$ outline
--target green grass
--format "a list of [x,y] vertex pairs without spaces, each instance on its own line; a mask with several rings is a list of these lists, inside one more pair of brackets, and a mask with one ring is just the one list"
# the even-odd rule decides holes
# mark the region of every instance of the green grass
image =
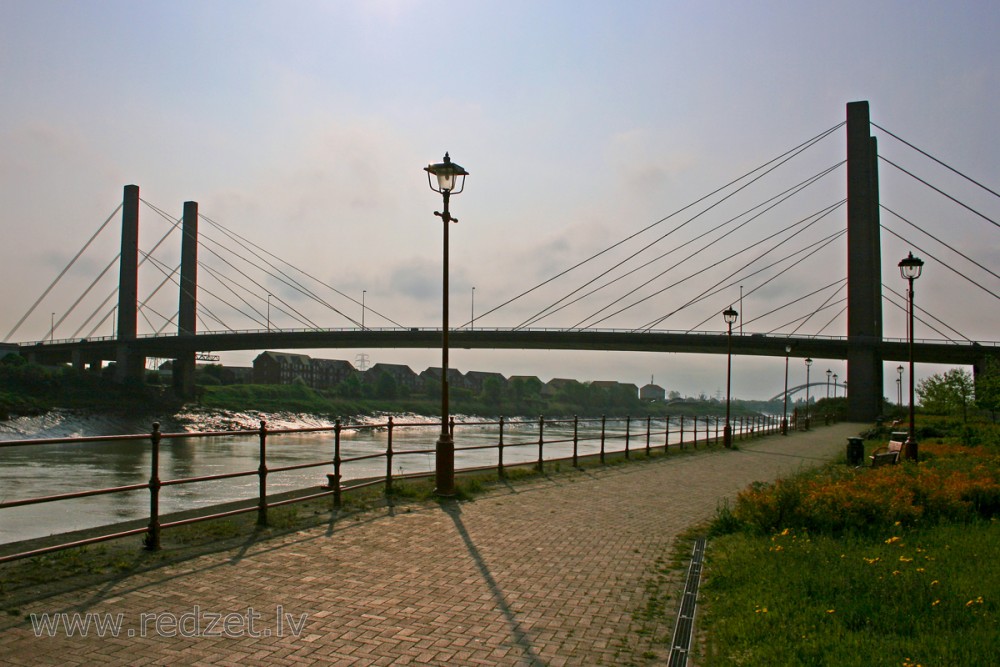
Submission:
[[713,540],[707,564],[710,573],[702,590],[707,610],[702,624],[711,641],[704,665],[993,665],[1000,654],[1000,634],[997,630],[1000,583],[1000,525],[994,520],[970,525],[944,525],[920,529],[897,528],[879,536],[838,538],[783,531],[770,537],[738,533]]
[[734,505],[722,504],[713,523],[707,555],[700,627],[706,638],[702,667],[721,665],[983,665],[1000,663],[1000,559],[1000,430],[996,425],[937,427],[937,433],[921,443],[921,462],[871,469],[833,465],[768,484],[755,484],[740,493]]

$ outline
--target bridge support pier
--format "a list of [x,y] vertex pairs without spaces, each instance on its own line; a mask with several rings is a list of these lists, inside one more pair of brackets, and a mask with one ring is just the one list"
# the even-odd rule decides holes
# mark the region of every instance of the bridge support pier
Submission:
[[127,185],[124,189],[122,215],[121,246],[119,284],[118,314],[115,380],[122,383],[128,380],[143,381],[145,366],[145,357],[131,352],[131,343],[137,339],[138,282],[138,236],[139,214],[139,187],[135,185]]
[[878,174],[876,139],[870,135],[869,106],[867,100],[847,104],[847,194],[848,336],[847,371],[850,387],[848,398],[848,419],[856,421],[874,421],[882,411],[883,387],[883,372],[880,346],[883,336],[881,281]]
[[[182,229],[182,238],[179,305],[178,316],[178,336],[183,337],[192,337],[196,336],[197,278],[198,210],[198,202],[184,202]],[[195,392],[196,352],[192,349],[179,354],[173,365],[173,385],[175,393],[181,398],[191,398]]]

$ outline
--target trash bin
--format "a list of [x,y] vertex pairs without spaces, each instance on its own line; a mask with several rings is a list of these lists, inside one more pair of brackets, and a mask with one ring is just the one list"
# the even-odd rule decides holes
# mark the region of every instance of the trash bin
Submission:
[[864,452],[864,448],[863,439],[860,437],[850,437],[848,440],[846,455],[848,465],[858,466],[862,463]]

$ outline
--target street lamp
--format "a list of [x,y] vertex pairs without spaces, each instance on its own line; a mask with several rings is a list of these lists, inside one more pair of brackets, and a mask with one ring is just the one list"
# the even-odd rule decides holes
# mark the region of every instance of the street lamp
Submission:
[[50,337],[50,342],[54,342],[54,320],[55,312],[51,313]]
[[443,212],[434,212],[443,222],[443,289],[442,312],[443,316],[442,337],[441,402],[442,403],[441,430],[436,446],[436,493],[441,496],[451,496],[455,494],[454,471],[454,441],[449,429],[448,352],[449,348],[448,337],[449,303],[449,223],[459,221],[449,214],[449,196],[462,192],[467,171],[457,164],[452,162],[447,151],[442,162],[430,165],[424,168],[428,175],[428,184],[432,190],[441,194],[443,199]]
[[732,435],[730,423],[731,381],[731,361],[732,339],[732,326],[736,321],[738,317],[738,312],[731,307],[722,313],[728,328],[727,339],[728,343],[727,352],[727,365],[726,420],[723,435],[723,442],[725,447],[732,448]]
[[904,370],[904,366],[900,365],[896,368],[898,376],[897,379],[897,403],[900,407],[902,404],[902,377]]
[[810,392],[810,368],[813,362],[812,358],[806,358],[805,363],[807,370],[806,395],[805,418],[804,425],[805,423],[805,430],[809,430],[809,414]]
[[838,374],[834,373],[836,374],[833,374],[833,398],[836,399],[837,389]]
[[274,296],[269,293],[267,295],[267,332],[269,333],[271,328],[270,311],[270,299]]
[[365,328],[365,300],[366,290],[363,290],[362,295],[362,314],[361,327],[363,331]]
[[470,312],[471,316],[470,321],[470,330],[474,330],[475,312],[474,306],[475,300],[475,285],[471,289],[471,305]]
[[827,394],[826,398],[829,399],[830,397],[830,381],[832,373],[832,372],[829,368],[826,372],[827,380],[827,384],[826,388],[827,390],[826,394]]
[[787,436],[788,432],[787,410],[788,394],[788,379],[789,357],[792,347],[790,344],[786,344],[785,348],[786,356],[785,373],[784,396],[783,418],[781,424],[781,434]]
[[908,340],[909,362],[909,429],[908,438],[904,446],[904,457],[913,461],[918,461],[918,446],[915,437],[914,375],[914,359],[913,354],[914,334],[913,330],[914,324],[914,292],[913,281],[920,277],[924,263],[910,252],[907,257],[902,260],[898,264],[902,278],[908,281]]

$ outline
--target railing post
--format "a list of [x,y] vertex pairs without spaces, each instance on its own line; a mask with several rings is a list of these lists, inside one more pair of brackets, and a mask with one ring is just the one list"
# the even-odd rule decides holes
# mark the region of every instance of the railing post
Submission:
[[626,416],[626,421],[625,447],[625,458],[628,459],[630,458],[630,416]]
[[392,470],[393,448],[393,430],[394,424],[392,416],[388,417],[387,430],[386,470],[385,493],[386,497],[392,494]]
[[710,443],[710,417],[706,415],[706,421],[705,425],[706,429],[705,434],[705,442],[707,447]]
[[258,469],[259,483],[259,492],[257,526],[267,526],[267,477],[268,471],[266,463],[266,438],[267,434],[266,421],[260,419],[259,438],[259,465]]
[[502,480],[505,478],[504,462],[503,458],[504,442],[504,418],[500,416],[499,423],[498,461],[498,478]]
[[334,507],[338,509],[341,507],[341,466],[342,462],[341,455],[341,436],[342,424],[339,417],[335,422],[334,432],[335,436],[333,465],[334,463],[334,473],[331,482],[334,492]]
[[600,461],[603,466],[605,463],[605,444],[606,422],[606,415],[602,415],[601,422],[600,449]]
[[455,423],[454,417],[453,416],[449,418],[449,435],[451,436],[452,440],[454,439]]
[[573,462],[572,464],[574,468],[578,467],[578,416],[574,415],[573,436]]
[[698,448],[698,419],[696,415],[693,418],[692,438],[693,448],[696,449]]
[[669,452],[669,436],[670,430],[669,426],[670,422],[670,418],[668,414],[665,417],[665,429],[664,450],[665,454]]
[[159,446],[161,439],[160,426],[159,422],[154,422],[150,438],[151,442],[151,473],[149,481],[150,499],[150,518],[145,541],[145,548],[151,551],[160,550],[160,545],[159,494],[161,483],[158,475],[159,459]]
[[646,426],[646,453],[647,459],[650,455],[651,431],[651,416],[647,415]]
[[539,415],[539,422],[538,426],[539,430],[538,447],[538,455],[537,468],[540,473],[544,472],[543,461],[544,431],[544,417]]
[[679,445],[681,450],[685,449],[684,448],[684,416],[683,413],[680,417],[679,430]]

